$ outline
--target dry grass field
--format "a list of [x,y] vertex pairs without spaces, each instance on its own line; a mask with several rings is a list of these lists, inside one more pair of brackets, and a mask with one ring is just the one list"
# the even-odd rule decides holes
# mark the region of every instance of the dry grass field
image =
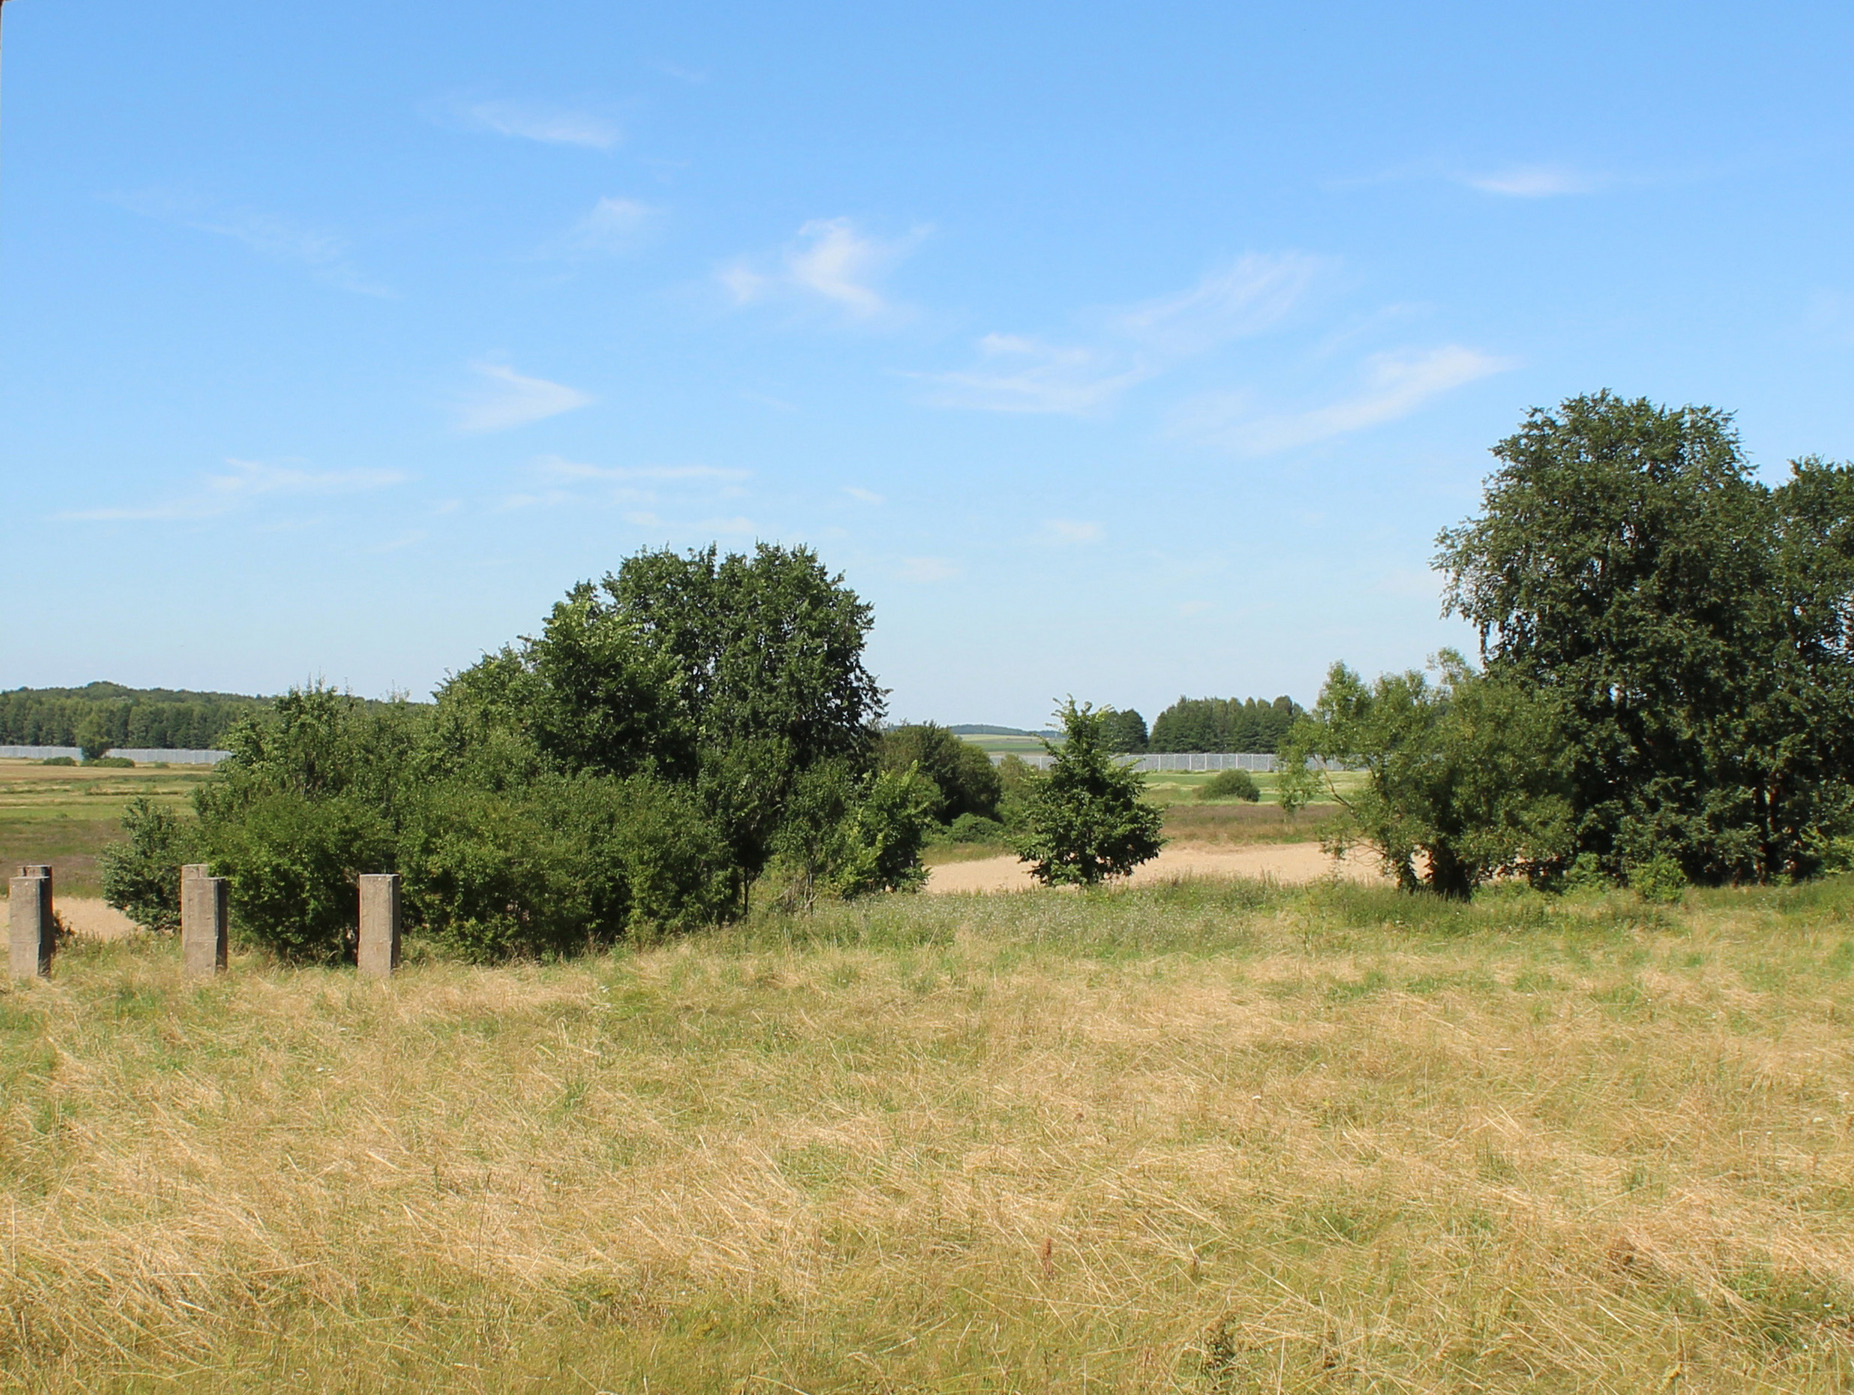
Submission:
[[1465,910],[1369,888],[1186,884],[1101,894],[899,898],[571,963],[481,969],[415,957],[390,985],[238,957],[221,980],[189,986],[169,941],[73,945],[50,980],[0,990],[0,1387],[40,1390],[897,1391],[1832,1391],[1854,1386],[1854,884],[1691,896],[1682,908],[1503,891]]

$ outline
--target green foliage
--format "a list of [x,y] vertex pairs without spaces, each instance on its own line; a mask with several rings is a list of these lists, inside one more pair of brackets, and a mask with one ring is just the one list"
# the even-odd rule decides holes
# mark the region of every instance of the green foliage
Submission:
[[940,794],[914,766],[904,771],[883,770],[861,777],[841,762],[814,767],[797,782],[766,878],[776,902],[786,909],[809,909],[820,898],[847,899],[880,891],[913,891],[926,881],[919,857]]
[[262,707],[264,700],[230,694],[130,688],[100,681],[75,689],[21,689],[0,693],[0,744],[83,746],[79,728],[86,728],[98,755],[110,748],[206,749],[216,747],[223,733],[236,721]]
[[[410,922],[472,959],[564,954],[620,939],[718,923],[743,909],[747,888],[777,849],[809,899],[918,885],[920,844],[943,792],[915,769],[875,772],[874,728],[882,696],[860,661],[870,611],[807,551],[760,547],[753,557],[641,552],[601,583],[576,586],[548,617],[540,636],[502,650],[448,681],[434,705],[368,704],[320,685],[285,695],[225,733],[231,755],[197,797],[201,841],[215,866],[231,878],[234,919],[243,932],[290,959],[333,959],[351,950],[357,876],[375,870],[402,873]],[[949,789],[995,804],[997,781],[982,753],[941,732],[950,746]]]
[[46,766],[75,767],[78,763],[78,759],[67,756],[58,756],[41,760],[39,764]]
[[1630,886],[1642,900],[1652,903],[1677,904],[1682,900],[1687,883],[1687,879],[1678,861],[1670,855],[1661,854],[1630,869],[1628,880]]
[[1192,699],[1181,697],[1152,723],[1150,739],[1145,748],[1155,752],[1275,753],[1301,709],[1284,695],[1270,702],[1214,698]]
[[1438,658],[1438,681],[1432,684],[1419,672],[1382,676],[1370,687],[1343,665],[1334,665],[1314,709],[1295,724],[1282,751],[1281,803],[1290,810],[1304,805],[1323,776],[1309,764],[1316,760],[1365,770],[1365,791],[1348,797],[1327,781],[1345,812],[1324,839],[1336,850],[1355,837],[1375,848],[1400,886],[1462,899],[1498,872],[1546,876],[1572,851],[1572,828],[1561,733],[1551,703],[1522,686],[1476,675],[1457,654],[1446,651]]
[[1106,715],[1069,698],[1058,714],[1066,737],[1060,748],[1045,743],[1053,758],[1049,773],[1029,787],[1015,847],[1021,859],[1032,864],[1032,875],[1047,885],[1070,884],[1095,885],[1107,878],[1124,876],[1157,854],[1163,844],[1161,812],[1144,801],[1141,775],[1114,759],[1107,747]]
[[97,756],[85,759],[81,762],[85,767],[117,769],[131,769],[135,767],[135,762],[131,758],[115,756]]
[[76,742],[86,763],[91,763],[101,759],[114,744],[112,725],[101,713],[92,712],[85,717],[76,729]]
[[1804,875],[1819,868],[1819,852],[1848,823],[1854,759],[1854,651],[1848,627],[1854,608],[1854,470],[1811,458],[1794,462],[1789,481],[1774,490],[1755,479],[1727,414],[1707,408],[1670,409],[1601,393],[1532,412],[1518,433],[1494,447],[1501,465],[1485,488],[1483,514],[1441,535],[1438,562],[1450,575],[1449,606],[1479,628],[1490,673],[1551,697],[1569,750],[1577,848],[1598,858],[1610,876],[1661,856],[1674,857],[1690,880],[1710,883]]
[[555,608],[539,637],[496,655],[450,684],[440,700],[488,702],[472,719],[480,727],[513,727],[559,770],[624,776],[642,772],[694,787],[707,817],[729,842],[742,895],[771,853],[786,801],[802,773],[832,759],[867,767],[882,695],[861,661],[871,610],[806,549],[759,545],[752,557],[706,551],[640,551],[597,585],[583,583]]
[[1238,769],[1227,769],[1217,774],[1198,789],[1197,794],[1201,800],[1237,799],[1249,802],[1259,802],[1260,790],[1250,772]]
[[1006,835],[1005,825],[999,820],[968,813],[961,815],[950,823],[947,832],[947,841],[956,844],[987,844],[1002,843]]
[[1023,826],[1031,796],[1044,777],[1036,768],[1016,754],[1007,754],[995,767],[999,776],[1002,790],[999,805],[999,818],[1008,830],[1015,831]]
[[179,888],[182,865],[200,860],[199,827],[171,809],[137,797],[126,806],[122,820],[125,840],[102,848],[97,857],[104,899],[145,929],[162,933],[178,930],[180,910]]
[[247,938],[293,961],[329,962],[352,956],[356,922],[357,880],[360,874],[393,870],[391,835],[377,811],[352,794],[317,800],[295,792],[259,793],[241,805],[237,816],[207,829],[213,872],[229,877],[233,925]]
[[1145,719],[1136,709],[1121,710],[1109,708],[1103,710],[1102,714],[1106,720],[1104,742],[1106,749],[1114,753],[1143,753],[1148,750],[1149,736]]
[[934,723],[900,725],[881,732],[877,749],[877,768],[898,773],[914,767],[936,787],[937,795],[933,818],[949,823],[967,814],[995,820],[1003,790],[1002,780],[986,751]]

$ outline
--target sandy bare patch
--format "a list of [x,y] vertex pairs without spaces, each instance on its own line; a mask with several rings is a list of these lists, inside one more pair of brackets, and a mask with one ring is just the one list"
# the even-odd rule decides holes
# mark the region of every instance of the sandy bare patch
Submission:
[[[68,931],[76,935],[103,940],[117,940],[141,933],[141,928],[123,914],[99,898],[61,896],[55,894],[54,909]],[[7,903],[0,897],[0,907]]]
[[[1130,879],[1135,886],[1184,878],[1232,878],[1271,879],[1282,884],[1303,884],[1332,877],[1357,882],[1380,882],[1385,880],[1372,855],[1359,849],[1340,860],[1326,854],[1316,842],[1255,846],[1229,850],[1186,847],[1164,849],[1155,859],[1139,868]],[[996,857],[932,867],[924,890],[931,893],[1026,891],[1035,887],[1026,865],[1010,854]]]

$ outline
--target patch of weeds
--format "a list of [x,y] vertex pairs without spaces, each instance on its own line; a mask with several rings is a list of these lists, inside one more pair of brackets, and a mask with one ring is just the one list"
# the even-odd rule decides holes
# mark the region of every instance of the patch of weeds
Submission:
[[1352,1002],[1371,997],[1388,986],[1388,978],[1382,971],[1370,970],[1357,981],[1335,983],[1327,988],[1326,995],[1328,1001],[1336,1003]]
[[117,985],[111,1004],[112,1013],[120,1020],[143,1020],[161,1013],[167,1008],[167,995],[162,989],[129,980]]
[[1735,1298],[1736,1317],[1765,1345],[1782,1352],[1800,1351],[1820,1345],[1826,1336],[1845,1338],[1850,1325],[1854,1325],[1854,1298],[1843,1284],[1804,1272],[1780,1270],[1760,1264],[1721,1275],[1720,1285]]
[[1600,988],[1594,989],[1589,993],[1589,998],[1616,1017],[1631,1017],[1652,1009],[1652,999],[1633,978]]
[[1514,992],[1529,994],[1561,990],[1563,986],[1550,974],[1542,970],[1523,970],[1514,978],[1512,986]]
[[1854,968],[1854,941],[1843,939],[1825,960],[1823,966],[1823,971],[1833,978],[1846,978]]

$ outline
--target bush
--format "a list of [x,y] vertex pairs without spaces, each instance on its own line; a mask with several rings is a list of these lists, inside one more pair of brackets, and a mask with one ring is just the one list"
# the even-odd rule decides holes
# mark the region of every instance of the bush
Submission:
[[962,814],[952,822],[948,830],[948,841],[957,844],[981,844],[1002,843],[1006,835],[1005,825],[1001,821],[972,814]]
[[99,756],[94,758],[86,757],[82,763],[86,766],[96,768],[111,768],[115,769],[134,768],[135,763],[131,758],[111,756]]
[[1678,904],[1682,899],[1688,881],[1679,862],[1669,854],[1660,854],[1631,868],[1628,877],[1629,885],[1644,902],[1666,904]]
[[126,840],[105,846],[97,855],[104,899],[143,928],[159,932],[173,932],[179,927],[181,866],[199,859],[200,832],[197,825],[171,809],[155,805],[144,797],[129,802],[121,819]]
[[765,880],[776,903],[788,910],[809,909],[820,897],[848,899],[880,891],[914,891],[926,880],[920,858],[938,791],[914,766],[900,772],[885,770],[861,780],[840,764],[810,771],[796,784]]
[[1196,791],[1200,800],[1237,799],[1249,802],[1259,802],[1260,790],[1249,772],[1238,769],[1228,769],[1217,774]]
[[290,961],[331,962],[352,956],[357,925],[357,876],[392,870],[392,841],[378,814],[350,797],[315,802],[298,794],[280,793],[256,798],[233,820],[207,831],[214,871],[229,878],[233,922],[243,935]]
[[59,756],[44,759],[38,763],[44,766],[67,767],[74,767],[78,765],[78,759],[68,756]]
[[1162,814],[1143,800],[1143,776],[1113,759],[1105,748],[1107,735],[1105,715],[1070,700],[1059,713],[1066,736],[1060,751],[1051,748],[1054,759],[1049,774],[1033,786],[1026,801],[1023,826],[1016,843],[1021,859],[1032,864],[1032,876],[1047,885],[1068,884],[1094,885],[1107,878],[1123,876],[1156,855],[1162,845]]
[[932,817],[948,823],[967,813],[990,819],[997,818],[1003,786],[1000,774],[985,751],[935,723],[897,726],[881,733],[876,760],[880,769],[899,773],[914,767],[935,785],[937,795]]

